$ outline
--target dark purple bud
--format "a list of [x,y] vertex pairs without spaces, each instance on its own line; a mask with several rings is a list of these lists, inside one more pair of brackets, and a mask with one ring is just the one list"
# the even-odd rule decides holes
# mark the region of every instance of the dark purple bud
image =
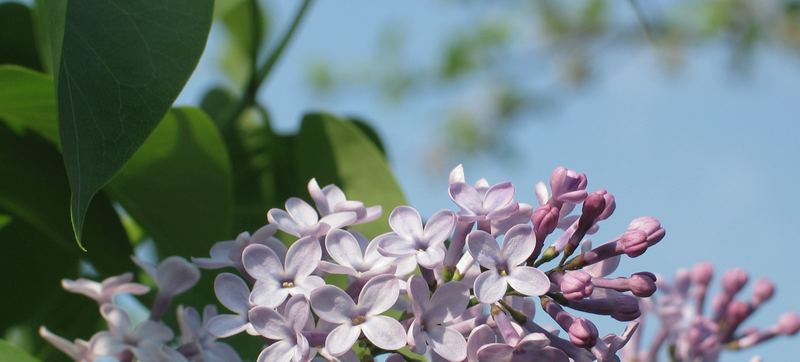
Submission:
[[580,223],[584,223],[589,227],[595,223],[606,208],[605,191],[601,190],[589,194],[584,201],[582,208],[582,213],[580,217]]
[[598,336],[598,331],[595,325],[591,322],[583,318],[575,318],[569,328],[568,332],[571,342],[578,347],[589,348],[596,344]]
[[559,209],[551,205],[547,204],[541,206],[534,210],[531,219],[534,226],[535,233],[538,238],[551,234],[557,227],[559,219]]
[[734,300],[728,303],[726,317],[730,324],[738,325],[742,321],[747,317],[750,313],[751,308],[748,303],[738,300]]
[[612,215],[616,208],[615,197],[610,193],[603,189],[601,189],[596,192],[602,193],[605,200],[605,208],[602,213],[598,216],[598,220],[603,220],[607,219]]
[[619,241],[623,248],[624,253],[630,257],[633,258],[640,256],[646,251],[649,245],[647,239],[647,234],[640,230],[628,230],[621,236]]
[[753,291],[753,300],[755,305],[759,305],[765,302],[773,297],[775,290],[774,283],[766,279],[761,278],[754,284]]
[[794,335],[800,331],[800,315],[794,312],[790,312],[784,314],[780,316],[778,321],[777,328],[778,333],[785,335]]
[[614,299],[616,306],[610,315],[613,318],[619,321],[633,321],[641,315],[639,304],[639,299],[635,297],[627,295],[623,295]]
[[713,276],[713,267],[712,263],[708,262],[702,262],[697,264],[692,268],[691,275],[692,283],[704,286],[708,286]]
[[649,297],[653,295],[657,289],[656,282],[656,277],[653,273],[647,272],[641,272],[635,273],[629,278],[629,285],[631,292],[635,295],[639,297]]
[[579,300],[587,297],[592,294],[594,288],[591,275],[582,270],[576,270],[574,271],[570,271],[564,274],[560,281],[560,288],[564,297],[569,300]]
[[573,203],[577,203],[583,200],[586,196],[587,179],[585,174],[559,166],[552,172],[550,179],[550,184],[552,192],[552,198],[561,202],[568,201]]
[[732,296],[739,292],[745,285],[748,281],[749,277],[746,271],[740,268],[735,268],[730,270],[726,271],[722,278],[722,284],[724,291],[728,294]]

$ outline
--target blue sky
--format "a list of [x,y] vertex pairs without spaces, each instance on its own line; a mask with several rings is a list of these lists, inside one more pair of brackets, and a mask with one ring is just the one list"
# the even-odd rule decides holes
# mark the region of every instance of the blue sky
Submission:
[[[712,260],[719,271],[739,265],[751,271],[751,278],[768,277],[779,285],[775,298],[749,321],[750,325],[768,326],[785,310],[800,310],[800,285],[796,281],[796,259],[800,252],[797,239],[800,229],[800,197],[793,185],[800,175],[796,166],[800,152],[800,63],[797,58],[768,47],[760,50],[750,73],[738,78],[727,67],[727,53],[712,46],[688,52],[683,70],[674,76],[665,76],[648,47],[611,49],[604,55],[600,76],[587,88],[570,94],[551,111],[537,116],[538,121],[521,121],[507,140],[520,151],[512,160],[463,159],[469,180],[485,177],[492,181],[514,181],[520,201],[534,202],[533,184],[548,177],[554,166],[563,165],[588,173],[590,189],[605,188],[616,195],[618,206],[614,216],[602,225],[595,241],[604,241],[618,235],[632,218],[643,215],[657,216],[669,231],[665,240],[638,259],[624,261],[620,274],[646,270],[668,275],[677,267]],[[371,121],[386,143],[392,166],[411,203],[428,215],[441,208],[454,208],[446,194],[448,167],[432,174],[423,170],[424,151],[437,140],[449,97],[443,95],[420,96],[400,106],[389,105],[368,92],[349,92],[331,99],[320,99],[310,91],[305,78],[306,65],[321,55],[337,64],[361,64],[372,56],[382,25],[398,21],[406,23],[409,62],[427,63],[453,27],[473,18],[474,8],[461,9],[441,2],[379,2],[354,1],[318,1],[259,98],[270,108],[275,126],[281,131],[295,131],[304,112],[311,109],[360,115]],[[216,28],[198,71],[179,99],[179,103],[196,103],[207,87],[217,81],[214,54],[223,51],[224,33]],[[800,354],[798,340],[782,340],[745,352],[726,355],[725,361],[745,361],[757,353],[767,361],[787,360]],[[276,30],[293,11],[291,4],[271,1]],[[601,333],[622,331],[620,323],[600,323]]]

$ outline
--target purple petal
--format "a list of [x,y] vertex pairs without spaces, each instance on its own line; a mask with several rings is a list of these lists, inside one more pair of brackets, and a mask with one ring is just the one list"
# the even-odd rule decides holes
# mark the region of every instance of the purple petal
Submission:
[[378,205],[375,206],[367,207],[365,216],[360,220],[359,219],[359,223],[364,223],[376,220],[377,219],[382,215],[382,206]]
[[512,361],[514,351],[513,347],[503,343],[491,343],[478,348],[477,355],[480,361],[487,361],[508,362]]
[[436,289],[431,297],[426,317],[426,321],[430,322],[439,323],[452,319],[464,313],[469,301],[469,289],[467,285],[459,282],[449,282]]
[[609,275],[615,271],[619,265],[621,258],[620,254],[619,255],[606,259],[591,265],[586,266],[582,269],[593,277],[600,278]]
[[257,282],[254,287],[251,293],[250,292],[249,302],[255,305],[274,308],[282,304],[289,294],[288,289],[281,287],[281,285],[274,281],[266,281],[262,282]]
[[248,322],[246,317],[241,315],[232,315],[224,314],[222,315],[218,315],[210,319],[207,324],[206,327],[207,332],[216,337],[221,338],[229,337],[244,331],[248,326]]
[[480,213],[483,211],[482,206],[482,198],[478,191],[473,187],[464,183],[454,183],[449,186],[449,193],[451,198],[462,210],[470,212],[474,214]]
[[303,200],[295,197],[291,197],[285,202],[286,211],[299,226],[310,226],[315,224],[319,221],[317,212],[307,203]]
[[429,329],[427,334],[428,338],[428,342],[433,350],[442,357],[451,361],[461,361],[465,359],[467,354],[466,349],[466,340],[460,333],[453,329],[440,326],[434,326]]
[[221,304],[230,310],[239,314],[243,314],[247,312],[249,308],[248,303],[250,292],[246,283],[239,276],[229,273],[222,273],[215,278],[214,287],[215,293]]
[[101,305],[100,312],[102,316],[107,322],[109,331],[115,336],[120,337],[125,336],[133,330],[133,326],[129,316],[125,311],[112,304],[109,303]]
[[480,230],[474,230],[467,237],[467,246],[469,252],[480,265],[486,268],[494,269],[499,264],[504,263],[504,261],[496,240],[489,234]]
[[430,297],[430,291],[428,285],[422,277],[418,275],[410,277],[407,284],[407,292],[411,300],[413,312],[417,318],[421,318],[425,312],[428,306]]
[[145,320],[136,327],[135,334],[139,338],[140,342],[146,340],[155,341],[163,343],[170,341],[174,338],[174,334],[171,329],[162,323],[149,320]]
[[460,183],[466,183],[465,178],[463,166],[464,165],[460,164],[457,166],[450,172],[449,177],[449,184]]
[[292,278],[304,277],[312,274],[317,267],[322,256],[322,253],[320,245],[316,238],[309,237],[305,237],[298,240],[291,245],[286,255],[285,271],[288,277]]
[[402,325],[396,320],[390,317],[381,315],[375,315],[368,318],[366,322],[360,326],[365,336],[376,346],[385,350],[396,350],[401,348],[406,345],[406,332]]
[[534,189],[536,197],[539,203],[539,205],[543,205],[547,203],[550,197],[550,195],[544,182],[539,181],[535,184]]
[[324,187],[322,191],[327,199],[328,203],[332,206],[342,202],[346,202],[346,196],[342,190],[337,186],[332,184]]
[[325,344],[325,348],[331,355],[336,356],[342,355],[349,351],[357,340],[361,333],[361,328],[358,326],[353,326],[348,323],[339,326],[328,334]]
[[198,282],[200,277],[200,273],[197,267],[181,257],[175,256],[164,259],[158,266],[156,280],[160,290],[174,296],[182,293],[194,286]]
[[533,251],[535,247],[535,238],[532,226],[527,224],[521,224],[513,227],[506,233],[502,247],[501,254],[502,258],[506,260],[509,267],[519,265],[526,261]]
[[475,294],[478,300],[482,303],[489,304],[494,303],[501,299],[505,293],[507,288],[507,284],[506,277],[499,275],[496,270],[491,269],[481,273],[475,280],[474,285]]
[[392,307],[395,303],[399,295],[399,284],[397,279],[392,275],[379,275],[369,280],[364,286],[359,295],[358,302],[358,309],[367,315],[375,315],[383,313]]
[[286,324],[286,322],[283,317],[278,312],[271,308],[265,307],[256,307],[249,311],[248,316],[250,322],[254,329],[261,335],[267,338],[276,340],[289,339],[293,338],[295,334]]
[[290,290],[290,295],[299,294],[304,296],[309,297],[312,292],[318,288],[326,284],[324,280],[320,277],[315,275],[311,275],[306,277],[301,280],[296,279],[294,288]]
[[350,323],[356,312],[356,305],[346,293],[337,287],[329,285],[325,285],[314,290],[311,294],[310,299],[312,308],[318,317],[332,323]]
[[399,206],[393,210],[389,216],[389,224],[393,231],[404,238],[412,239],[421,238],[423,235],[423,229],[421,217],[415,209],[407,206]]
[[513,199],[515,190],[513,185],[509,182],[503,182],[492,186],[487,190],[482,204],[483,210],[492,211],[500,209],[513,202]]
[[256,280],[271,281],[277,282],[282,276],[284,268],[281,261],[273,250],[266,246],[259,244],[252,244],[244,249],[242,259],[243,265],[247,273]]
[[378,247],[378,250],[382,255],[395,257],[415,254],[417,251],[413,242],[402,237],[393,232],[388,233],[376,237],[375,241]]
[[416,353],[422,354],[426,352],[427,346],[426,339],[427,335],[423,330],[422,332],[420,321],[416,319],[414,319],[407,332],[406,341],[412,351]]
[[550,288],[550,283],[549,279],[545,273],[534,267],[522,266],[512,267],[507,278],[507,281],[513,289],[523,294],[531,296],[545,295]]
[[417,261],[421,266],[429,269],[433,269],[438,267],[443,263],[446,251],[444,245],[438,245],[429,247],[425,250],[421,251],[417,251]]
[[325,239],[325,243],[328,253],[334,261],[343,266],[352,267],[355,265],[360,265],[363,261],[363,257],[361,247],[355,237],[348,232],[340,229],[330,230]]
[[482,346],[496,342],[496,336],[492,328],[484,324],[472,330],[467,340],[467,358],[468,362],[478,362],[478,350]]
[[347,211],[337,212],[326,216],[321,219],[319,223],[328,225],[332,229],[336,229],[351,225],[356,222],[357,216],[355,212]]
[[435,245],[444,242],[451,234],[455,225],[456,217],[450,210],[441,210],[430,217],[425,226],[424,231],[424,239],[428,241],[428,245]]
[[288,213],[281,209],[273,208],[268,211],[267,216],[268,220],[271,224],[275,224],[281,230],[289,234],[296,236],[300,236],[300,225],[298,225]]
[[315,178],[312,178],[309,182],[307,186],[308,191],[316,206],[319,211],[320,215],[326,215],[330,213],[330,206],[327,199],[325,195],[319,186]]
[[318,270],[330,274],[334,274],[355,276],[358,274],[356,270],[348,266],[344,266],[337,264],[325,261],[321,261],[318,267]]
[[261,352],[258,357],[257,362],[292,362],[295,355],[295,345],[289,342],[281,340],[272,344]]
[[295,295],[288,300],[284,308],[285,319],[293,332],[299,332],[305,327],[310,317],[309,303],[305,296],[301,295]]

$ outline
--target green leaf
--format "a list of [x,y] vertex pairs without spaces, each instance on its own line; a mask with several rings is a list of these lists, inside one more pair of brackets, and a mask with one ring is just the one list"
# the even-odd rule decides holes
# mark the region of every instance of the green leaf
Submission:
[[362,201],[369,206],[377,204],[382,206],[384,211],[382,219],[355,228],[371,237],[387,231],[386,224],[389,212],[395,207],[406,203],[404,196],[390,169],[386,159],[370,138],[353,123],[327,114],[315,113],[304,116],[299,134],[294,141],[294,151],[297,174],[296,180],[306,182],[314,176],[321,185],[333,183],[341,187],[350,199]]
[[47,75],[24,68],[12,65],[1,65],[0,70],[0,118],[6,120],[10,126],[15,129],[30,128],[58,146],[59,138],[55,98],[52,79]]
[[61,56],[62,43],[63,39],[67,0],[35,0],[35,8],[38,33],[37,31],[38,48],[46,67],[54,76],[57,80],[59,74],[58,70]]
[[84,254],[74,247],[69,214],[69,188],[61,156],[51,143],[31,132],[16,133],[4,124],[0,124],[0,170],[14,177],[0,177],[0,207],[13,216],[31,225],[53,242],[41,247],[54,248],[68,256],[87,259],[103,275],[115,274],[130,270],[133,266],[129,259],[132,249],[117,214],[105,196],[101,194],[93,200],[87,217],[85,239],[86,244],[96,249]]
[[78,244],[81,244],[82,228],[87,208],[94,194],[106,184],[126,163],[162,119],[194,69],[205,45],[213,13],[213,0],[140,0],[136,1],[98,0],[94,1],[70,1],[66,9],[60,62],[58,67],[57,90],[61,140],[64,158],[72,192],[71,205],[72,224]]
[[3,340],[0,340],[0,361],[28,362],[39,362],[39,360],[21,350],[14,346]]
[[17,3],[2,3],[0,6],[0,64],[15,64],[38,70],[43,70],[36,46],[36,40],[33,22],[33,16],[30,10],[27,6]]
[[112,195],[133,218],[155,241],[161,255],[201,256],[207,254],[213,242],[231,238],[233,195],[228,155],[222,138],[213,122],[200,110],[191,108],[178,108],[170,111],[161,123],[108,186]]

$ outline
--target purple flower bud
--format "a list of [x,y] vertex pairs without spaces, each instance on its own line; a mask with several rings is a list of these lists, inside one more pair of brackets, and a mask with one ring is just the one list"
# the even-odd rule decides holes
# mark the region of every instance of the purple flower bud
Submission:
[[692,283],[700,285],[707,286],[710,282],[713,276],[713,265],[709,262],[703,262],[696,264],[692,269],[691,274]]
[[749,277],[746,271],[740,268],[735,268],[730,270],[726,271],[722,278],[722,285],[725,292],[730,295],[734,295],[740,291],[745,285],[748,281]]
[[785,335],[794,335],[800,331],[800,315],[794,312],[790,312],[782,315],[779,318],[777,326],[778,333]]
[[605,190],[600,190],[589,194],[584,201],[582,208],[582,213],[580,218],[580,222],[590,227],[606,209],[606,200],[604,195],[606,194]]
[[775,288],[774,283],[766,279],[761,278],[754,284],[753,291],[753,299],[755,306],[759,305],[772,298],[773,294],[774,296]]
[[620,321],[631,321],[637,318],[641,315],[639,304],[639,299],[635,297],[627,295],[622,295],[622,296],[615,298],[616,307],[610,315],[613,318]]
[[615,197],[604,189],[601,189],[595,192],[597,193],[601,193],[605,201],[605,207],[602,213],[598,216],[598,220],[603,220],[607,219],[612,215],[616,208]]
[[591,347],[596,344],[598,336],[598,330],[592,322],[583,318],[575,318],[569,328],[568,332],[571,342],[575,345],[582,348]]
[[627,231],[638,230],[644,232],[647,236],[648,245],[651,246],[659,242],[665,236],[665,231],[658,220],[656,218],[647,216],[648,217],[640,217],[633,220],[628,227]]
[[677,292],[682,295],[685,295],[688,291],[691,285],[691,274],[686,268],[681,268],[676,271],[675,276],[674,287]]
[[591,281],[592,279],[591,275],[582,270],[576,270],[574,271],[570,271],[564,274],[560,281],[560,288],[563,294],[563,296],[569,300],[577,300],[585,298],[591,295],[594,289],[594,287]]
[[579,202],[585,198],[587,194],[585,190],[587,185],[587,179],[585,174],[559,166],[552,172],[550,179],[550,184],[552,192],[552,198],[562,202],[567,201],[575,203]]
[[656,284],[656,277],[653,273],[647,272],[641,272],[635,273],[629,278],[629,286],[631,291],[635,296],[642,297],[649,297],[654,294],[657,289]]
[[640,230],[627,230],[620,238],[620,242],[623,248],[624,252],[628,257],[634,258],[643,254],[647,249],[649,245],[647,239],[647,234]]
[[549,204],[545,204],[535,209],[532,215],[531,220],[534,226],[537,239],[540,239],[547,235],[551,234],[557,227],[559,219],[559,209]]
[[749,304],[745,302],[738,300],[734,300],[728,304],[726,316],[729,324],[738,325],[738,323],[742,321],[750,314],[751,308]]

